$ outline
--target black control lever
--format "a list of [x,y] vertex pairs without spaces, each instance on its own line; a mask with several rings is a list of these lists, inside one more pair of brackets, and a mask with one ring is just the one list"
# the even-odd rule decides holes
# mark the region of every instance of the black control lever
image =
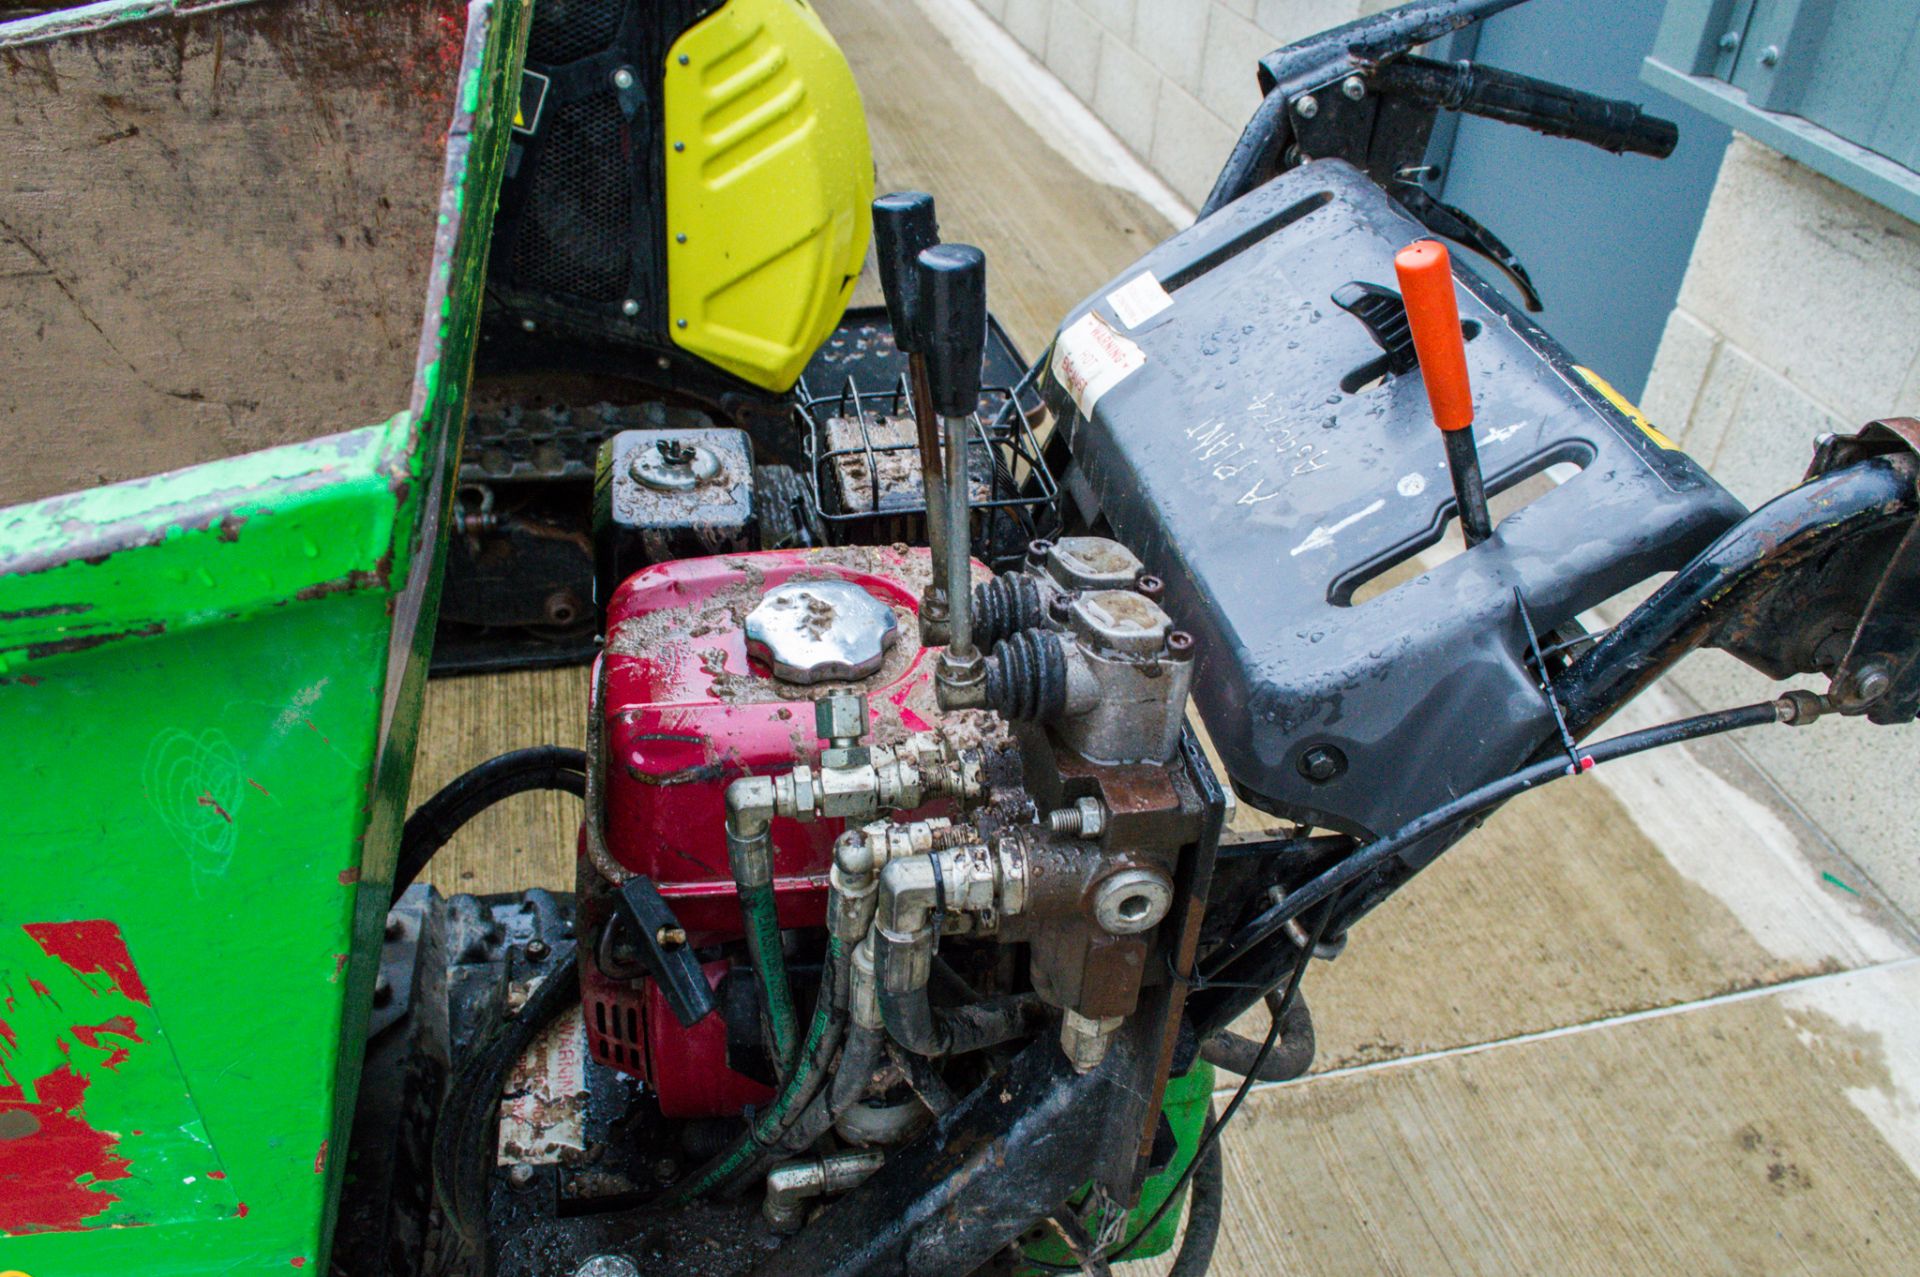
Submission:
[[1378,64],[1366,78],[1376,91],[1444,109],[1467,113],[1590,144],[1616,154],[1630,152],[1666,159],[1678,144],[1678,126],[1669,120],[1645,114],[1636,103],[1591,94],[1562,85],[1466,61],[1447,63],[1408,55]]
[[945,435],[947,489],[947,569],[950,586],[949,643],[937,673],[937,689],[943,708],[958,708],[978,704],[984,693],[984,664],[973,643],[970,613],[971,574],[967,443],[979,402],[987,322],[985,257],[979,248],[967,245],[940,245],[923,251],[917,260],[928,327],[924,333],[932,401]]
[[919,450],[932,570],[921,600],[919,620],[922,645],[937,646],[948,641],[950,584],[947,575],[947,502],[937,421],[928,374],[925,340],[926,318],[919,262],[920,254],[939,242],[934,198],[925,192],[911,191],[881,196],[873,205],[876,258],[896,347],[908,355],[910,396]]
[[690,1027],[713,1011],[715,1004],[712,990],[684,930],[649,876],[637,875],[622,883],[615,905],[615,916],[632,931],[643,963],[653,977],[674,1016],[683,1027]]

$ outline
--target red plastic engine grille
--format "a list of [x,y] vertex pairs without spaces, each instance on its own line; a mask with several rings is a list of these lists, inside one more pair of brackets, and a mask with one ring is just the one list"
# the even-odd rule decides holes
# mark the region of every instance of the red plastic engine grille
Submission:
[[592,1056],[599,1063],[643,1077],[647,1076],[642,1020],[643,998],[637,993],[626,996],[593,994],[587,1000],[589,1049]]

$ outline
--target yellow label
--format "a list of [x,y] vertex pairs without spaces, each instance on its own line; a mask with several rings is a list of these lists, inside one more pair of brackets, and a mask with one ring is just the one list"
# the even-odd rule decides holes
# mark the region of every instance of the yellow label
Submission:
[[1619,392],[1600,375],[1585,367],[1575,366],[1575,371],[1657,445],[1666,450],[1679,450],[1679,446],[1650,422],[1640,409]]

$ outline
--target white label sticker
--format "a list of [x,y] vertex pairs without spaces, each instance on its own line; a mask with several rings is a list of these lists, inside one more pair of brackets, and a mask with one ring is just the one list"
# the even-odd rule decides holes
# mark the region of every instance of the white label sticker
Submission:
[[1052,376],[1067,390],[1083,415],[1091,416],[1098,400],[1107,390],[1144,365],[1146,356],[1137,345],[1115,331],[1098,312],[1089,311],[1060,334],[1056,341],[1051,364]]
[[1173,299],[1150,270],[1142,273],[1107,295],[1106,302],[1124,327],[1130,329],[1136,328],[1173,305]]
[[556,1164],[576,1160],[586,1152],[585,1124],[588,1089],[586,1070],[589,1049],[583,1008],[575,1005],[549,1025],[514,1066],[500,1107],[498,1129],[498,1163]]

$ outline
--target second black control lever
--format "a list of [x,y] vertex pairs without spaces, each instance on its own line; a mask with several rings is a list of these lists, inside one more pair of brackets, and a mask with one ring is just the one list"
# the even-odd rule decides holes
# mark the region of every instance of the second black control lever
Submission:
[[984,665],[972,637],[968,444],[979,403],[987,323],[985,254],[970,245],[939,245],[921,252],[917,261],[927,325],[923,332],[932,402],[944,432],[947,542],[946,559],[949,588],[949,644],[941,659],[936,683],[940,704],[947,709],[980,705],[984,694]]

